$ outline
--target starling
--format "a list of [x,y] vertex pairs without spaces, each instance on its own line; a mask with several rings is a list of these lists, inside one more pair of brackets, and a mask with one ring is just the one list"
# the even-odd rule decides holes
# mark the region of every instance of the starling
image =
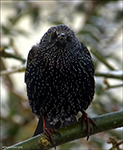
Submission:
[[94,77],[94,67],[91,56],[87,48],[83,43],[79,42],[73,31],[65,25],[59,25],[50,28],[43,36],[38,44],[32,47],[33,48],[29,51],[25,75],[25,82],[27,86],[27,94],[32,111],[35,114],[39,117],[39,123],[35,132],[34,136],[44,131],[51,141],[53,141],[51,134],[52,130],[55,133],[57,128],[63,127],[75,122],[76,120],[75,118],[79,111],[83,114],[81,118],[84,122],[85,119],[87,122],[88,134],[87,138],[89,138],[89,134],[90,130],[89,126],[89,122],[95,125],[94,121],[88,117],[85,111],[88,107],[93,99],[95,86]]

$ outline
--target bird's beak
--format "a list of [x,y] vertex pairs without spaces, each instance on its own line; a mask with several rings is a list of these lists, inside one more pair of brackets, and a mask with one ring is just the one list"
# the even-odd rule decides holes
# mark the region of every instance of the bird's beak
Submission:
[[59,37],[57,37],[60,44],[65,44],[66,42],[66,38],[65,33],[62,33],[57,36]]

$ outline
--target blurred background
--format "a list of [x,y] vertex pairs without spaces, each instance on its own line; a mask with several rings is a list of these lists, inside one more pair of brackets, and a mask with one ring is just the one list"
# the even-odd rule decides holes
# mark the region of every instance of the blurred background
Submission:
[[[1,123],[1,144],[2,148],[9,146],[32,137],[32,136],[37,124],[37,118],[32,112],[29,105],[26,93],[26,87],[24,81],[24,71],[28,53],[32,46],[39,42],[44,33],[52,26],[60,24],[64,24],[73,29],[76,35],[81,42],[87,45],[91,52],[95,67],[95,75],[96,87],[94,100],[88,108],[87,112],[90,117],[93,117],[104,114],[121,110],[123,102],[122,97],[123,84],[122,81],[122,67],[123,62],[122,55],[122,44],[123,10],[123,2],[119,0],[113,0],[103,1],[99,0],[79,1],[64,1],[60,0],[54,1],[35,1],[31,2],[27,1],[16,1],[1,1],[1,44],[0,51],[1,57],[0,61],[1,67],[0,66],[1,76],[1,113],[0,117]],[[121,128],[112,130],[103,132],[91,136],[89,141],[87,143],[86,138],[79,139],[63,145],[59,146],[57,150],[63,150],[84,149],[90,150],[94,149],[101,150],[106,150],[111,148],[113,145],[106,142],[112,137],[118,143],[123,137],[123,132]],[[120,145],[119,148],[122,149],[123,145]]]

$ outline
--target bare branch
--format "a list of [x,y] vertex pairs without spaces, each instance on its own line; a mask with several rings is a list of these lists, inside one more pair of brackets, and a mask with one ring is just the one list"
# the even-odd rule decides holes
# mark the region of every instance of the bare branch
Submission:
[[95,76],[99,77],[112,78],[116,79],[123,80],[123,71],[121,70],[122,71],[117,71],[103,72],[97,72],[96,71]]

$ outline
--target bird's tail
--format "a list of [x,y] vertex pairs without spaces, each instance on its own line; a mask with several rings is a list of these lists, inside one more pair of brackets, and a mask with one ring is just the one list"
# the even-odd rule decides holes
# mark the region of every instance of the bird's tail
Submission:
[[33,135],[33,137],[39,134],[43,133],[43,116],[40,116],[39,119],[36,129]]

